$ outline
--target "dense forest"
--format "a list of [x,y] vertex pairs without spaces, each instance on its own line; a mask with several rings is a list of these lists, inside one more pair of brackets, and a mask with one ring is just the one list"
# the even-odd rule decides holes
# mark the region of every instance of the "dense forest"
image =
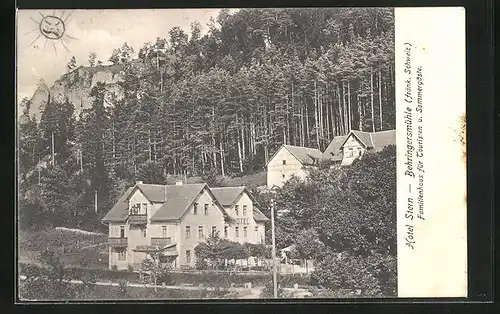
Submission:
[[[324,150],[334,136],[346,134],[350,130],[377,131],[395,128],[394,71],[394,23],[393,8],[322,8],[318,9],[242,9],[232,15],[225,9],[208,24],[208,33],[202,36],[200,24],[192,23],[190,35],[176,26],[163,37],[137,48],[137,57],[133,58],[135,49],[126,43],[114,50],[108,61],[123,68],[123,98],[105,97],[105,84],[97,83],[92,90],[93,103],[91,108],[75,114],[75,105],[68,101],[59,103],[49,99],[39,122],[25,115],[19,122],[19,187],[20,217],[23,227],[37,224],[94,226],[128,184],[141,179],[147,183],[164,183],[167,175],[198,176],[204,177],[248,174],[263,170],[266,163],[280,145],[287,144],[320,148]],[[103,66],[92,53],[88,61],[90,67]],[[73,58],[67,68],[71,72],[77,67]],[[29,101],[25,100],[22,106],[29,108]]]

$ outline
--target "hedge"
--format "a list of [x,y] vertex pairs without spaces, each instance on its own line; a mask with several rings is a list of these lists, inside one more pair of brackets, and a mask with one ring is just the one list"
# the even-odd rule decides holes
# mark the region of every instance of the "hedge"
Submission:
[[[240,273],[218,272],[209,271],[197,272],[174,272],[169,273],[170,280],[170,284],[178,284],[197,285],[202,284],[208,286],[227,286],[232,283],[236,286],[242,286],[246,283],[251,282],[253,286],[264,286],[273,279],[271,273]],[[82,276],[92,276],[96,278],[100,281],[110,281],[125,280],[131,282],[140,282],[140,274],[136,272],[87,268],[67,268]],[[296,283],[299,285],[310,285],[310,276],[294,274],[286,274],[284,275],[278,275],[278,280],[283,287],[291,287]],[[27,264],[19,263],[19,270],[21,275],[25,275],[28,270]],[[41,269],[36,266],[29,265],[30,271],[37,271],[43,273],[45,269]]]

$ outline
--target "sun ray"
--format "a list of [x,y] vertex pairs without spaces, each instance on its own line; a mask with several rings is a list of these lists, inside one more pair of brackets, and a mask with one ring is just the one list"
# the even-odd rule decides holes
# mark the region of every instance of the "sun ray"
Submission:
[[56,10],[53,10],[52,12],[52,16],[56,16]]
[[24,34],[24,35],[28,35],[36,31],[38,31],[38,29],[34,29],[30,31]]
[[52,42],[52,43],[54,50],[56,56],[57,56],[57,52],[56,47],[54,42]]
[[68,34],[65,34],[64,37],[68,37],[69,39],[78,40],[78,39]]
[[65,15],[65,10],[62,10],[60,17],[60,19],[63,19],[64,13]]
[[37,12],[43,17],[41,18],[45,18],[45,17],[41,12]]
[[39,35],[33,40],[32,40],[28,46],[29,47],[33,45],[41,36],[41,34],[37,34]]
[[62,39],[60,41],[65,49],[69,52],[71,51],[67,48],[67,47]]
[[72,14],[74,12],[70,12],[65,18],[63,21],[65,23],[69,22],[68,21],[68,20]]
[[29,18],[38,25],[38,23],[39,25],[41,21],[38,21],[36,20],[32,17]]
[[44,53],[45,51],[45,49],[47,44],[49,40],[47,39],[46,39],[44,44],[43,51]]

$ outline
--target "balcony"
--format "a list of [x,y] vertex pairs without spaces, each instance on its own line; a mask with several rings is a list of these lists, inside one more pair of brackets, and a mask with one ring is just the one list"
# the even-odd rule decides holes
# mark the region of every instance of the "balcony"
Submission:
[[128,216],[128,221],[130,225],[143,225],[147,224],[147,214],[132,214]]
[[163,246],[171,244],[172,242],[170,237],[152,237],[151,240],[151,245],[154,246]]
[[158,237],[156,238],[151,238],[150,245],[138,245],[135,249],[135,251],[140,252],[157,252],[161,251],[164,256],[173,256],[177,254],[176,244],[172,242],[170,237]]
[[128,239],[125,237],[110,237],[109,236],[108,241],[109,246],[114,247],[127,247],[128,245]]

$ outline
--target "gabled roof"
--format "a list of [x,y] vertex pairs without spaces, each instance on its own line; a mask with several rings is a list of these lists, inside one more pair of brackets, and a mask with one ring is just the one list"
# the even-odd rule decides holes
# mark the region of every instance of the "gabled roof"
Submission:
[[[194,202],[196,198],[207,186],[206,184],[188,184],[184,185],[166,185],[167,196],[167,200],[157,211],[151,219],[152,221],[175,220],[181,219],[184,214],[191,204]],[[160,186],[160,190],[165,190],[165,186]],[[160,194],[162,192],[158,191],[156,193]]]
[[[351,130],[351,134],[354,134],[356,138],[358,138],[361,142],[366,148],[373,148],[373,142],[372,144],[370,133],[368,132],[359,131],[355,130]],[[349,134],[344,142],[346,141],[350,134]]]
[[[215,202],[220,208],[224,215],[226,215],[222,205],[218,201],[205,183],[201,184],[166,185],[141,184],[137,184],[133,187],[131,187],[124,193],[113,207],[102,220],[103,222],[121,221],[125,221],[128,214],[128,199],[136,190],[140,190],[149,201],[153,203],[163,203],[151,219],[153,221],[176,220],[181,219],[189,207],[195,200],[198,195],[205,189],[211,194]],[[167,194],[167,200],[165,203],[165,190]]]
[[329,145],[324,152],[322,158],[324,160],[341,161],[343,158],[342,145],[345,141],[347,137],[348,136],[335,136]]
[[245,187],[240,186],[238,187],[225,187],[211,188],[211,190],[217,200],[224,206],[231,206],[241,194],[245,191]]
[[[155,203],[161,203],[165,202],[165,185],[149,184],[136,184],[136,186],[144,195],[150,202]],[[169,186],[167,184],[167,190]],[[167,194],[168,196],[168,191]]]
[[122,222],[126,220],[128,213],[128,198],[131,194],[134,189],[134,187],[129,187],[126,191],[118,200],[112,208],[102,219],[103,222]]
[[382,149],[386,146],[391,145],[396,145],[395,138],[395,130],[390,130],[374,132],[367,132],[352,130],[346,137],[341,146],[342,147],[345,143],[351,134],[352,134],[366,147],[370,149],[373,148],[377,151]]
[[394,130],[388,130],[386,131],[382,131],[376,132],[371,134],[373,146],[375,151],[378,151],[389,145],[396,145],[396,131]]
[[253,197],[243,185],[238,187],[226,187],[210,188],[214,195],[217,200],[224,206],[231,206],[235,203],[242,193],[246,192],[247,194],[254,204],[253,207],[253,217],[255,221],[266,221],[270,220],[255,206],[256,201]]
[[268,218],[254,205],[253,208],[253,217],[255,221],[260,222],[265,222],[271,220]]
[[284,148],[288,150],[302,165],[315,165],[317,160],[321,158],[322,154],[319,149],[298,146],[288,145],[282,145],[269,160],[268,163],[273,159],[282,148]]

